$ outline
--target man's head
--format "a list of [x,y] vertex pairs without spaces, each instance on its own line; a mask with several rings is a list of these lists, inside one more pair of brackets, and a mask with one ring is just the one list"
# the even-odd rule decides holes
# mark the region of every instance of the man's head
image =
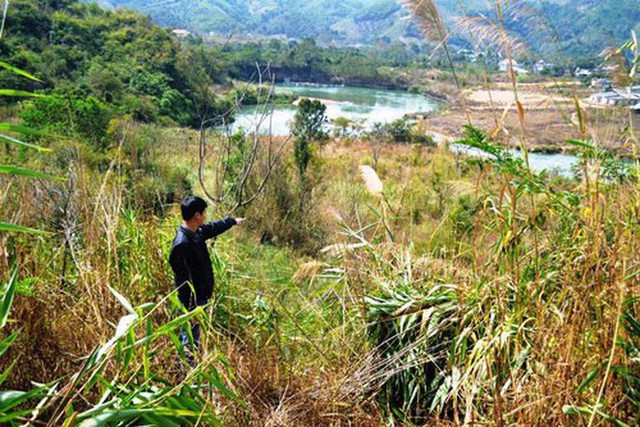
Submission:
[[181,212],[183,220],[187,222],[197,223],[198,226],[204,224],[204,213],[207,207],[207,204],[205,200],[199,197],[195,196],[187,196],[181,203]]

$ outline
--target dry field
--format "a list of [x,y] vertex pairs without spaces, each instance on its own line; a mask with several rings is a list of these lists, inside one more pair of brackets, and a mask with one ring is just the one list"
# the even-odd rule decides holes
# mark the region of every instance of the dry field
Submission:
[[[586,101],[592,91],[578,88],[574,85],[560,85],[550,82],[522,85],[518,85],[518,100],[523,107],[524,119],[524,142],[531,151],[566,151],[568,148],[567,139],[584,139],[594,141],[601,147],[617,151],[628,156],[633,153],[634,137],[636,142],[640,136],[640,118],[622,107],[602,107],[591,105]],[[498,83],[490,90],[478,87],[463,91],[464,102],[452,102],[449,106],[426,119],[426,125],[431,131],[448,135],[453,138],[460,137],[464,126],[469,123],[465,109],[473,126],[487,130],[505,145],[513,146],[520,145],[522,132],[515,95],[504,83]],[[576,105],[577,98],[586,127],[581,130]],[[628,129],[630,115],[634,125],[632,129]]]

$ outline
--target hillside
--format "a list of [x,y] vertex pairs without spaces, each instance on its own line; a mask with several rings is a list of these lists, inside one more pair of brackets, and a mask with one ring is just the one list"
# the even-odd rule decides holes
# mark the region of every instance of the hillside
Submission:
[[[101,0],[96,2],[104,7],[113,8],[121,7],[134,9],[150,15],[153,20],[164,26],[185,28],[201,34],[213,34],[225,36],[232,34],[238,38],[261,36],[280,36],[290,38],[312,37],[321,43],[342,45],[371,43],[377,40],[402,39],[418,40],[419,34],[412,23],[406,19],[407,13],[396,0],[316,0],[312,1],[294,0],[270,0],[266,1],[246,0],[177,0],[163,1],[125,0]],[[456,0],[448,0],[440,4],[446,14],[452,16],[458,7]],[[477,0],[466,2],[467,7],[477,9],[485,3]]]
[[[294,38],[312,37],[322,44],[348,45],[359,44],[370,44],[374,42],[421,41],[420,35],[415,26],[407,17],[407,12],[397,1],[389,0],[304,1],[300,0],[199,0],[195,1],[179,0],[149,2],[140,0],[100,0],[100,4],[107,7],[121,7],[135,9],[150,15],[153,20],[164,26],[186,28],[199,34],[232,35],[238,39],[271,36]],[[638,28],[640,20],[640,9],[634,0],[613,1],[571,0],[546,0],[532,3],[529,8],[550,31],[543,36],[539,33],[523,34],[524,21],[516,19],[509,24],[510,28],[524,37],[536,51],[549,47],[566,55],[575,56],[595,55],[607,46],[628,37],[631,29]],[[486,8],[486,2],[478,1],[464,2],[465,11],[460,10],[458,1],[447,0],[436,2],[449,23],[461,15],[491,14]],[[513,7],[503,2],[506,10]],[[514,6],[526,4],[513,2]]]
[[[0,101],[2,105],[0,167],[0,425],[17,426],[435,426],[640,426],[640,164],[640,117],[624,106],[593,106],[582,101],[590,89],[572,79],[540,80],[536,75],[506,83],[504,73],[490,73],[477,63],[459,63],[460,92],[445,61],[407,59],[379,48],[325,47],[311,39],[210,45],[197,36],[180,39],[138,12],[122,9],[113,11],[71,0],[15,0],[10,3],[0,47]],[[338,79],[345,84],[408,84],[413,99],[426,91],[449,95],[441,108],[401,107],[418,118],[374,125],[368,133],[359,117],[337,117],[329,129],[330,109],[341,101],[345,112],[389,118],[407,94],[387,91],[379,108],[357,98],[367,94],[335,85],[323,88],[338,95],[328,100],[310,91],[297,101],[287,136],[261,135],[256,126],[227,133],[212,126],[238,104],[254,100],[262,128],[275,126],[278,112],[265,102],[265,87],[245,83],[271,70],[290,79]],[[534,160],[565,144],[571,151],[561,155],[563,170],[534,168]],[[356,18],[364,27],[401,11],[364,8]],[[209,207],[188,208],[186,195],[206,196]],[[181,298],[185,290],[195,291],[196,309]],[[591,17],[604,9],[595,3],[579,12]],[[626,49],[630,61],[640,64],[640,52]],[[174,246],[177,231],[191,241]],[[270,64],[268,71],[256,71],[256,64]],[[562,17],[560,6],[548,12]],[[634,157],[620,159],[622,149]]]
[[600,1],[596,0],[570,0],[562,5],[552,1],[541,1],[541,7],[543,16],[548,18],[558,38],[561,42],[559,47],[575,56],[584,56],[599,52],[606,47],[629,38],[631,29],[640,32],[640,4],[635,0]]
[[[85,5],[76,0],[61,2],[50,2],[42,0],[16,0],[8,11],[4,36],[0,43],[0,51],[6,61],[38,76],[42,80],[37,83],[17,79],[7,70],[0,71],[0,84],[17,89],[39,90],[79,100],[90,96],[102,110],[120,114],[129,114],[137,120],[145,122],[169,122],[185,126],[198,126],[203,112],[228,112],[229,106],[201,88],[225,81],[222,73],[206,72],[215,68],[210,60],[205,59],[194,50],[185,48],[166,30],[153,23],[149,18],[130,10],[107,11],[94,5]],[[53,107],[49,119],[61,110]],[[46,121],[41,117],[34,120],[41,123]]]

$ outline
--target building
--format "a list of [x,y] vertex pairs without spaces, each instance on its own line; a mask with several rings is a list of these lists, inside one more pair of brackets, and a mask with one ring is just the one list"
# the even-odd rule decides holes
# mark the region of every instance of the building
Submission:
[[539,60],[534,66],[535,71],[539,73],[546,72],[544,71],[550,70],[555,66],[543,60]]
[[598,89],[603,91],[606,92],[612,91],[612,81],[608,79],[600,78],[598,79],[592,79],[590,86],[592,88]]
[[180,38],[189,36],[191,33],[191,32],[185,29],[173,29],[172,32],[175,36]]
[[580,78],[585,77],[589,77],[593,75],[593,71],[592,70],[580,68],[578,68],[580,67],[576,68],[574,72],[574,76]]
[[[516,74],[529,74],[529,71],[522,67],[516,60],[512,60],[511,63],[513,70]],[[504,59],[499,62],[499,70],[502,72],[507,72],[509,69],[509,61],[508,59]]]
[[637,106],[640,102],[640,87],[638,87],[638,91],[634,93],[631,87],[624,91],[614,89],[610,91],[601,93],[597,93],[590,96],[590,101],[595,104],[613,106]]
[[627,87],[627,93],[631,95],[636,95],[640,94],[640,86],[629,86],[631,87]]

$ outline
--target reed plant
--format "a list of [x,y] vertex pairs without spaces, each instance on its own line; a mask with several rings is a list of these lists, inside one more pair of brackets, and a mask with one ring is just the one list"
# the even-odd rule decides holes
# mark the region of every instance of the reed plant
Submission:
[[[387,413],[392,419],[415,423],[566,424],[585,422],[595,407],[595,421],[613,418],[633,426],[635,380],[633,319],[637,319],[637,197],[634,170],[620,179],[602,178],[618,168],[605,165],[595,177],[573,181],[530,172],[525,165],[480,130],[468,128],[464,142],[490,154],[492,161],[457,163],[447,150],[430,148],[417,155],[411,147],[392,147],[380,157],[378,172],[360,166],[369,145],[352,143],[349,155],[327,153],[332,178],[326,178],[324,191],[314,193],[312,200],[332,247],[310,258],[278,241],[260,245],[261,228],[274,224],[258,218],[245,235],[218,240],[213,260],[217,280],[214,302],[201,313],[185,314],[171,302],[171,279],[165,259],[178,214],[172,208],[168,217],[154,217],[127,203],[124,170],[115,163],[106,180],[76,157],[74,161],[74,187],[70,189],[68,245],[63,231],[54,238],[10,237],[5,246],[19,257],[23,269],[6,338],[23,327],[2,360],[16,361],[5,382],[6,387],[30,392],[33,379],[46,386],[20,405],[21,417],[32,417],[40,400],[47,399],[36,420],[63,420],[103,415],[117,422],[144,420],[153,404],[161,407],[160,416],[177,423],[197,423],[194,413],[201,410],[211,423],[240,424],[348,424],[378,425]],[[176,337],[192,315],[198,317],[206,329],[207,346],[196,368],[186,368]],[[25,183],[12,197],[26,210],[29,193],[52,186],[51,181]],[[27,225],[53,227],[46,219],[57,205],[46,203]],[[267,188],[263,206],[270,206],[274,188]],[[532,250],[533,230],[539,235],[539,252]],[[585,158],[601,158],[583,143]],[[124,309],[114,291],[134,309]],[[124,334],[111,341],[119,323]],[[167,151],[176,146],[169,133]],[[427,184],[438,182],[438,191]]]
[[[21,268],[0,270],[4,286],[0,301],[0,382],[6,391],[0,393],[0,423],[42,425],[382,425],[584,425],[638,425],[639,273],[638,168],[619,161],[587,138],[589,122],[582,119],[573,145],[582,159],[574,178],[532,171],[524,160],[500,146],[498,134],[468,126],[459,142],[485,152],[486,160],[460,159],[443,147],[383,146],[372,155],[367,140],[326,146],[309,178],[315,181],[304,217],[292,217],[296,204],[294,152],[283,147],[282,160],[263,189],[264,171],[275,165],[265,150],[255,151],[254,172],[247,172],[245,190],[257,195],[255,204],[243,206],[249,230],[236,236],[221,236],[211,254],[217,285],[209,306],[186,313],[174,296],[167,258],[170,242],[179,220],[176,202],[196,179],[215,189],[219,158],[231,161],[228,138],[209,138],[205,152],[179,130],[149,128],[128,122],[112,123],[109,161],[95,161],[97,155],[78,140],[52,145],[52,173],[67,175],[66,181],[2,179],[3,199],[23,226],[51,232],[43,235],[3,234],[0,238],[0,262],[17,261]],[[179,338],[180,332],[196,319],[203,326],[203,345],[192,360]],[[175,168],[200,171],[181,174],[182,188],[172,192],[157,183]],[[149,178],[152,197],[140,197],[139,177]],[[268,148],[271,139],[255,136],[254,144]],[[36,166],[40,160],[27,154],[24,159]]]
[[[353,249],[357,270],[345,270],[346,275],[371,284],[363,303],[370,323],[369,335],[375,345],[370,356],[354,376],[365,389],[381,395],[381,402],[394,417],[419,424],[447,420],[460,424],[486,422],[497,425],[550,423],[559,424],[572,423],[565,415],[595,414],[600,419],[633,426],[637,407],[633,399],[637,376],[629,375],[637,361],[625,355],[638,339],[631,325],[637,315],[637,220],[631,220],[636,182],[631,174],[626,184],[601,183],[607,191],[598,193],[598,207],[593,203],[594,192],[585,186],[562,190],[553,186],[544,174],[530,172],[524,162],[492,143],[482,132],[469,127],[465,143],[490,153],[497,193],[487,192],[475,217],[481,233],[473,233],[473,268],[461,257],[445,259],[448,269],[429,259],[427,269],[416,267],[424,262],[413,255],[410,247],[369,244],[363,249]],[[619,340],[621,318],[626,318],[626,331],[632,332],[625,344]],[[583,399],[593,400],[592,413],[574,403]],[[534,227],[541,237],[539,252],[533,251]],[[598,378],[601,382],[597,391],[592,387]],[[621,375],[611,375],[613,365]],[[527,203],[532,194],[537,203]]]

